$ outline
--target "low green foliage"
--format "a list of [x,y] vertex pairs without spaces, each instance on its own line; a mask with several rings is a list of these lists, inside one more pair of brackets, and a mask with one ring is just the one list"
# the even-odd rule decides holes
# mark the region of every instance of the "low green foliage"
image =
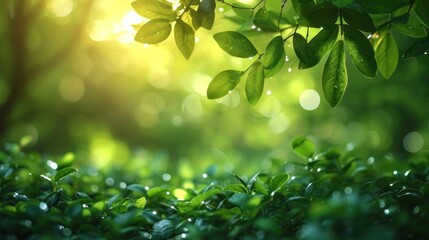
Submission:
[[[429,218],[429,156],[422,156],[404,160],[398,160],[391,157],[362,159],[331,149],[317,153],[312,142],[306,138],[299,137],[293,140],[291,147],[303,160],[294,162],[285,161],[284,170],[276,169],[277,173],[259,172],[250,178],[222,173],[192,178],[192,188],[186,188],[180,184],[175,186],[161,182],[147,187],[145,179],[134,178],[134,182],[126,182],[116,185],[110,181],[121,176],[112,176],[108,178],[101,173],[84,167],[78,170],[70,167],[71,160],[57,169],[59,165],[36,154],[22,152],[20,145],[7,144],[0,154],[0,238],[5,239],[429,239],[429,234],[426,229]],[[59,158],[57,162],[70,158],[68,154]]]
[[[282,67],[286,59],[281,57],[284,50],[284,44],[291,38],[294,51],[299,61],[298,68],[303,69],[315,67],[331,49],[330,59],[325,63],[322,81],[325,98],[333,108],[338,105],[346,89],[348,79],[346,63],[341,64],[339,71],[332,60],[346,59],[337,55],[343,52],[349,53],[353,63],[362,75],[373,79],[379,71],[383,77],[388,78],[394,73],[399,60],[400,53],[396,44],[395,35],[401,35],[411,38],[424,39],[412,45],[403,53],[403,58],[414,57],[428,51],[428,5],[422,0],[385,0],[381,1],[365,0],[287,0],[282,1],[260,0],[243,3],[222,0],[180,1],[173,12],[171,3],[161,0],[136,0],[132,5],[137,13],[151,20],[143,25],[135,37],[136,41],[144,43],[157,43],[166,39],[171,31],[171,25],[175,23],[175,29],[186,29],[186,31],[175,31],[176,45],[187,60],[194,50],[194,32],[201,27],[211,30],[217,18],[215,18],[216,4],[220,5],[225,12],[223,18],[240,25],[235,29],[214,33],[213,37],[221,49],[232,56],[240,58],[253,58],[254,62],[243,73],[249,72],[251,81],[246,81],[246,95],[250,104],[255,105],[260,97],[259,91],[263,89],[264,79],[276,75]],[[251,38],[256,35],[272,40],[264,47],[265,51],[258,53],[256,41]],[[213,89],[209,90],[210,99],[223,97],[225,93],[221,87],[217,92]],[[256,78],[252,71],[261,62],[265,73]],[[338,84],[326,84],[326,82],[342,83],[340,89]],[[301,33],[306,31],[305,36]]]

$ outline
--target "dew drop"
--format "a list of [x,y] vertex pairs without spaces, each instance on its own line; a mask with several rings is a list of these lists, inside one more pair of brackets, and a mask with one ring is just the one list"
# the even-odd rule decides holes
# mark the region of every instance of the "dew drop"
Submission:
[[125,189],[127,186],[128,185],[124,182],[122,182],[119,184],[120,188]]
[[418,206],[414,207],[413,212],[414,214],[418,214],[420,212],[420,208],[421,207]]
[[389,209],[385,209],[384,212],[385,215],[388,215],[390,213]]
[[157,212],[156,211],[152,211],[153,216],[154,215],[157,215]]
[[39,205],[39,208],[44,211],[48,211],[48,206],[45,202],[41,202]]
[[48,160],[47,163],[47,165],[51,168],[55,170],[58,168],[58,164],[50,160]]
[[383,200],[379,200],[379,206],[380,208],[384,208],[385,206],[385,201]]
[[208,176],[206,173],[203,173],[202,176],[205,180]]
[[32,225],[32,221],[27,219],[28,220],[24,220],[24,225],[27,227],[31,227]]
[[351,187],[346,187],[344,190],[345,194],[349,195],[350,194],[351,194],[353,190],[352,189]]
[[336,199],[338,199],[340,196],[340,192],[336,191],[335,190],[332,194],[332,197]]
[[373,164],[375,159],[373,158],[375,157],[370,157],[367,159],[367,163],[370,165],[372,165]]
[[115,182],[113,178],[110,177],[105,180],[106,185],[111,186],[113,186]]
[[171,175],[167,173],[164,173],[162,176],[162,180],[167,182],[168,181],[172,180],[171,179]]
[[67,237],[71,236],[72,234],[72,232],[70,228],[64,228],[62,231],[63,235]]
[[290,66],[288,69],[288,72],[292,72],[292,68]]

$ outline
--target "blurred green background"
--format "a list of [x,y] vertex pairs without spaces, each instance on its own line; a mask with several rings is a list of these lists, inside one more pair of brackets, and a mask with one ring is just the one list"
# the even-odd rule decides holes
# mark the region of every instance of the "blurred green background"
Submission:
[[[114,0],[2,0],[0,5],[0,139],[2,143],[17,142],[24,136],[31,136],[28,148],[56,158],[67,152],[74,152],[78,164],[94,166],[101,169],[115,167],[126,170],[157,168],[164,172],[177,173],[186,176],[202,171],[213,164],[225,172],[252,173],[261,169],[268,170],[296,158],[290,151],[289,140],[298,135],[308,136],[317,143],[319,150],[330,147],[351,151],[365,158],[393,153],[400,157],[428,150],[429,128],[429,56],[425,55],[401,62],[390,80],[378,76],[374,79],[364,78],[349,61],[349,85],[340,106],[333,109],[325,102],[321,88],[321,75],[323,64],[311,69],[302,71],[297,69],[298,63],[290,45],[286,45],[287,61],[280,74],[266,81],[265,94],[255,107],[250,106],[245,98],[243,84],[226,97],[215,101],[207,100],[205,93],[211,78],[219,72],[228,69],[244,70],[251,64],[252,60],[231,58],[218,47],[211,36],[216,32],[235,29],[239,26],[224,18],[233,15],[227,7],[218,5],[217,20],[212,31],[201,30],[197,31],[197,43],[193,56],[187,61],[182,57],[171,36],[166,42],[152,47],[133,42],[135,31],[144,20],[131,9],[131,0],[118,1]],[[401,54],[415,40],[395,35]],[[261,52],[270,38],[251,37]]]

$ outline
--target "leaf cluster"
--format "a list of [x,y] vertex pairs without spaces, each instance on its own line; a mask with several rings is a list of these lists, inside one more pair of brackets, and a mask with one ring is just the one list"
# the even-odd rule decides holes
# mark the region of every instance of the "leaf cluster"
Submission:
[[429,206],[427,202],[429,195],[429,156],[424,156],[399,163],[390,158],[364,160],[333,149],[317,152],[314,143],[305,137],[296,137],[291,144],[291,149],[302,159],[298,161],[287,161],[285,167],[288,171],[273,173],[261,171],[250,177],[231,175],[214,177],[211,173],[205,178],[195,177],[191,188],[169,185],[160,182],[151,186],[145,185],[146,180],[127,182],[125,186],[107,184],[104,176],[100,176],[82,169],[78,171],[71,167],[70,153],[55,160],[57,169],[48,168],[47,161],[52,165],[53,161],[42,158],[36,153],[24,153],[18,144],[8,144],[0,153],[0,237],[4,239],[204,239],[355,239],[425,239],[429,237],[425,227],[429,219]]
[[[403,58],[415,57],[428,51],[429,43],[427,32],[429,25],[428,13],[429,5],[422,0],[385,0],[381,1],[361,0],[298,0],[280,1],[262,0],[246,4],[222,1],[217,2],[232,10],[233,17],[227,17],[240,25],[238,29],[215,33],[213,36],[219,47],[229,55],[240,58],[251,58],[255,60],[245,71],[233,70],[224,70],[214,77],[207,90],[207,98],[212,99],[223,97],[236,87],[247,72],[245,91],[249,103],[254,106],[261,97],[266,79],[279,73],[284,64],[286,55],[284,45],[290,39],[299,62],[299,70],[313,67],[320,63],[324,57],[328,56],[325,62],[321,81],[325,98],[332,107],[338,106],[348,85],[347,62],[347,54],[351,59],[353,64],[364,77],[374,78],[378,72],[387,79],[393,74],[398,64],[400,54],[395,38],[396,33],[418,40],[402,54]],[[192,1],[182,1],[177,9],[172,10],[172,5],[161,0],[138,0],[132,4],[137,12],[152,20],[142,26],[136,37],[137,41],[145,43],[157,43],[166,39],[171,31],[171,23],[176,21],[175,30],[176,45],[188,60],[194,48],[194,31],[201,27],[209,29],[213,26],[216,3],[214,0]],[[269,40],[263,51],[259,52],[250,37],[255,34],[263,36]]]

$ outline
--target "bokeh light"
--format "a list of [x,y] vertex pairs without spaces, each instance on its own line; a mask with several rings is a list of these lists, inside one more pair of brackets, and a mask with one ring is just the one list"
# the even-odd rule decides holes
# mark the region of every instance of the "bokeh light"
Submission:
[[422,148],[424,145],[424,139],[422,135],[419,133],[414,131],[409,133],[404,137],[403,144],[404,148],[409,152],[413,153],[417,152],[422,149]]
[[311,111],[317,109],[320,103],[320,97],[316,90],[310,89],[306,89],[308,90],[305,90],[300,94],[299,101],[302,108],[306,110]]

